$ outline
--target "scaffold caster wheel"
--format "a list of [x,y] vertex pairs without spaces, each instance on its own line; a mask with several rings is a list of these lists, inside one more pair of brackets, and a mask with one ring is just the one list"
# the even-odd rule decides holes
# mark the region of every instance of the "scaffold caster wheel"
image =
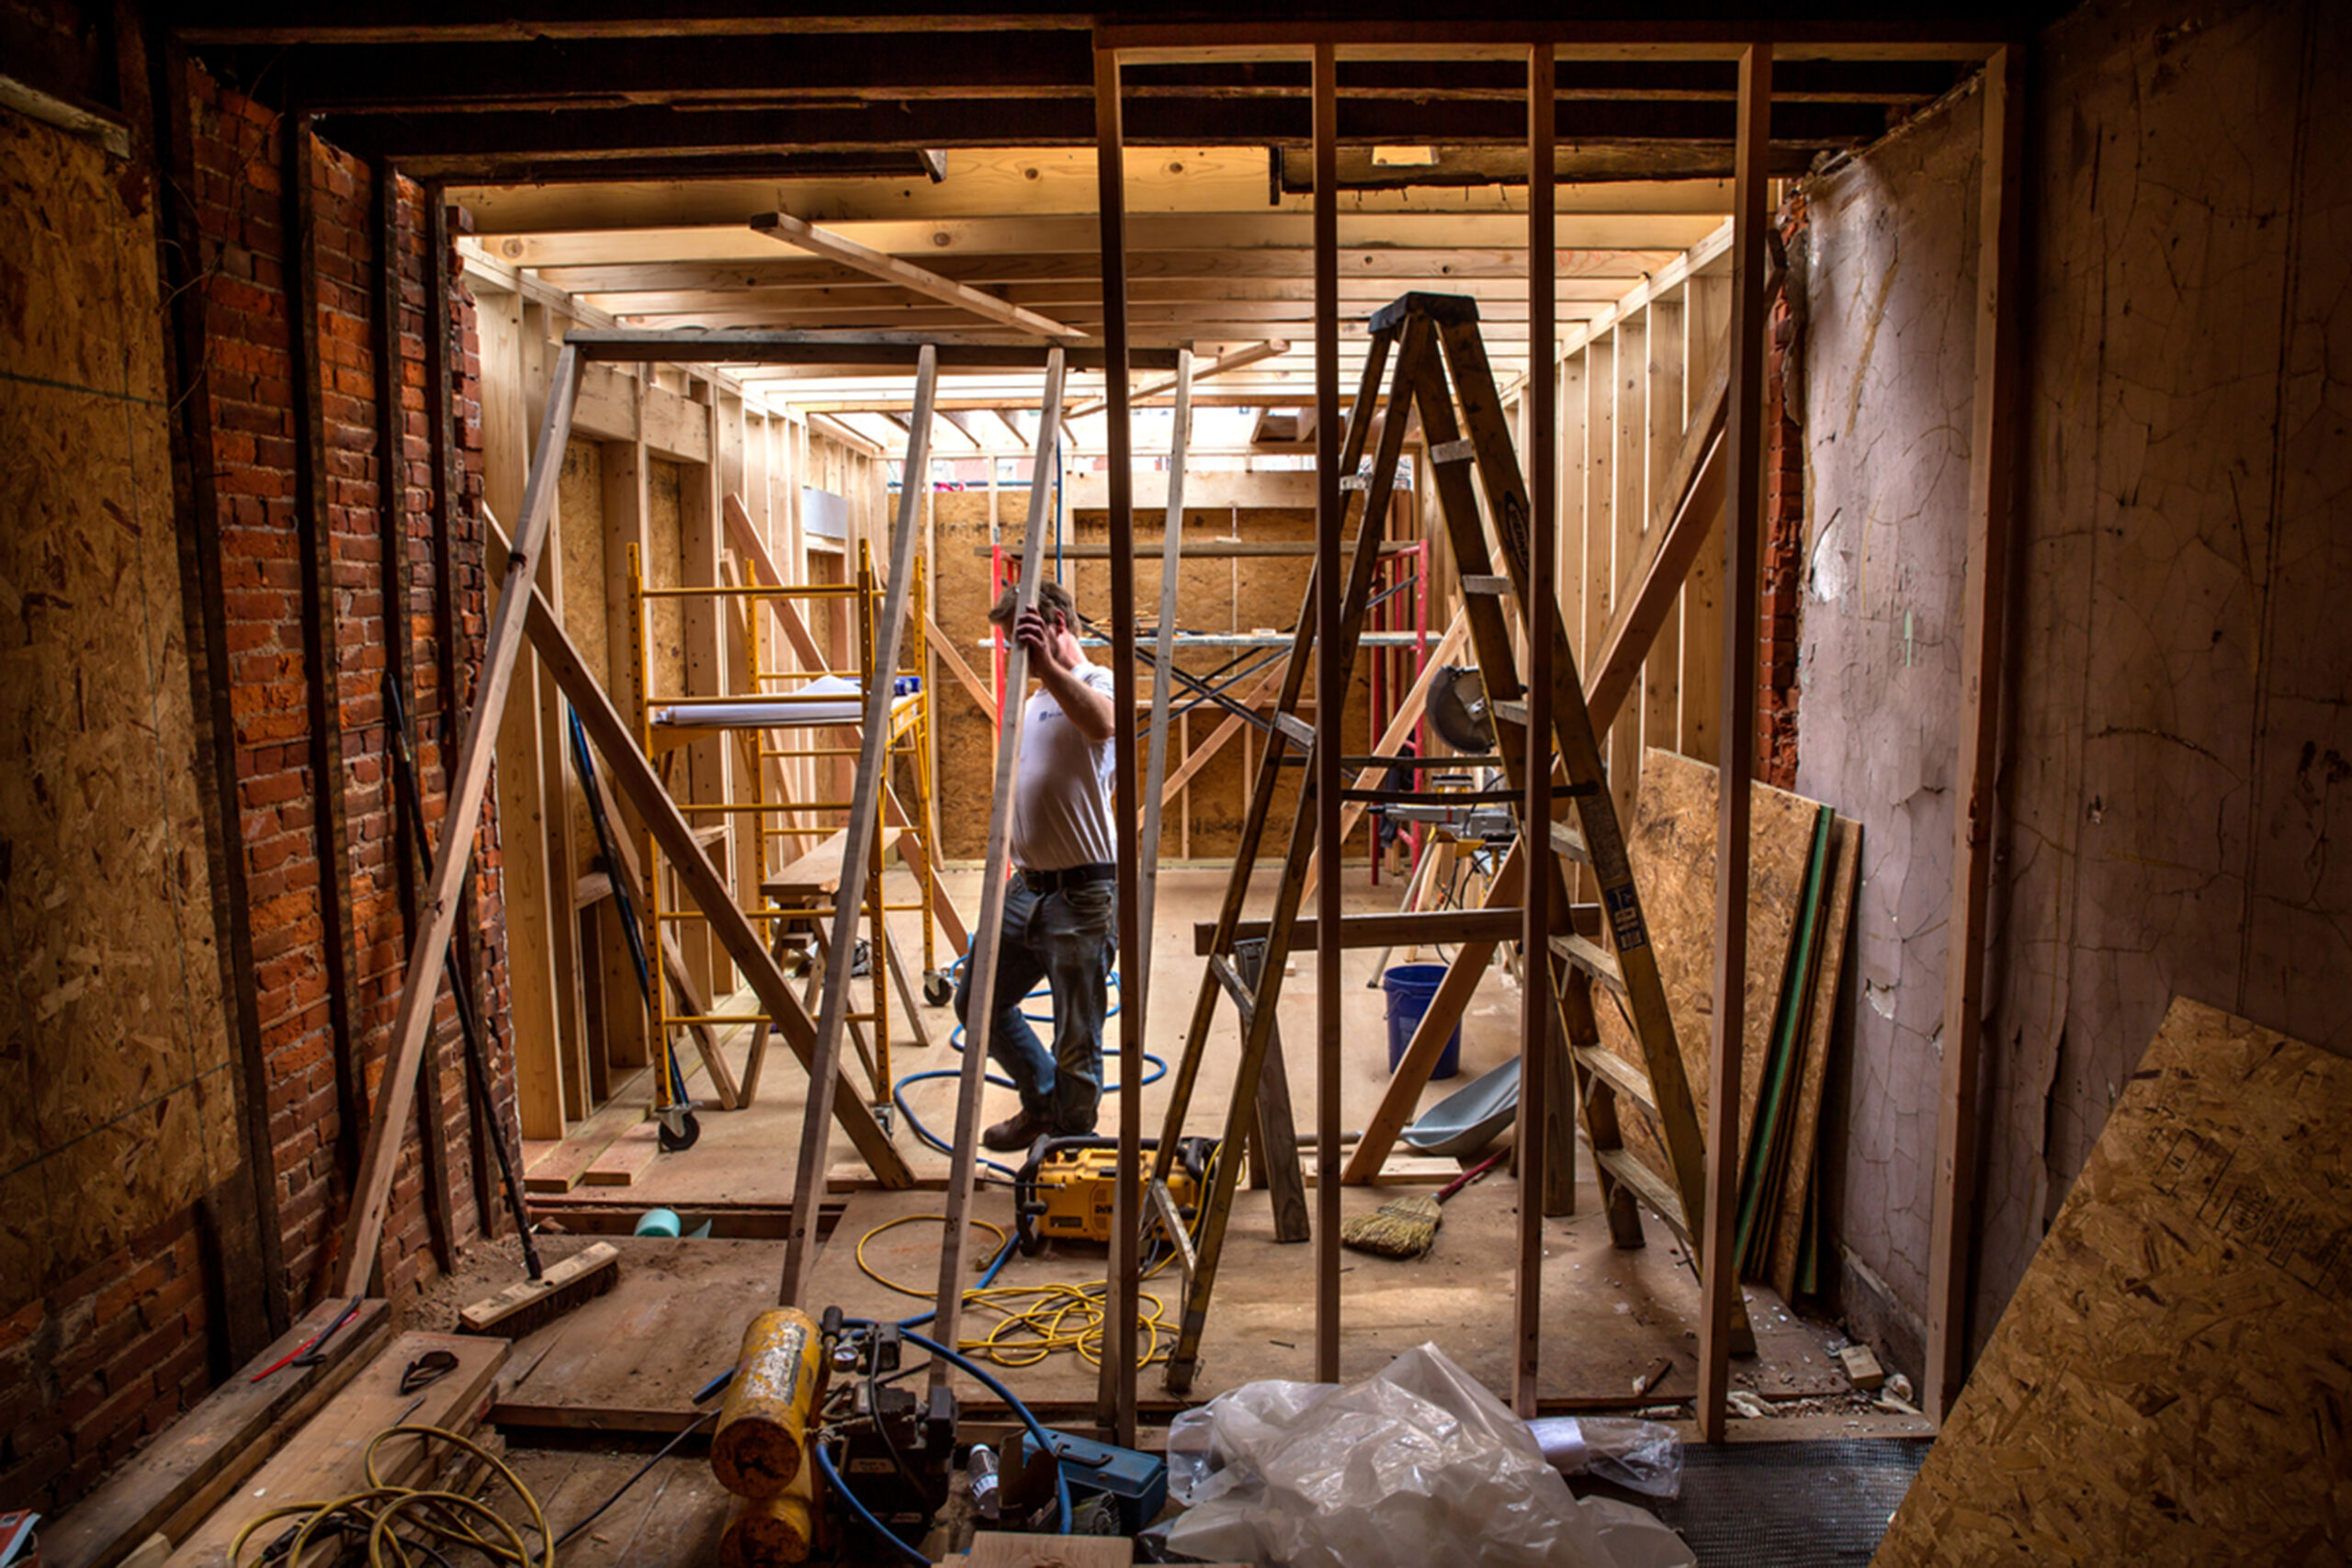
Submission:
[[944,1008],[952,998],[954,988],[948,978],[939,971],[926,971],[923,982],[923,993],[926,1003],[933,1008]]
[[658,1146],[664,1152],[682,1152],[694,1146],[699,1138],[699,1126],[695,1115],[691,1109],[662,1114],[659,1119]]

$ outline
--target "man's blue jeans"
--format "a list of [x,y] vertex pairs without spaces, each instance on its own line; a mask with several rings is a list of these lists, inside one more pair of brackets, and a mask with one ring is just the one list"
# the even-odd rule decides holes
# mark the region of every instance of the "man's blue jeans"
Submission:
[[[1018,1087],[1023,1111],[1046,1122],[1057,1136],[1092,1133],[1102,1092],[1102,1041],[1107,1011],[1107,984],[1115,942],[1115,891],[1114,883],[1103,881],[1068,886],[1040,897],[1015,877],[1007,886],[1004,919],[998,942],[989,1054]],[[1042,978],[1050,987],[1054,1022],[1050,1053],[1022,1012],[1023,1000]],[[967,964],[955,993],[956,1010],[968,1030],[972,973]]]

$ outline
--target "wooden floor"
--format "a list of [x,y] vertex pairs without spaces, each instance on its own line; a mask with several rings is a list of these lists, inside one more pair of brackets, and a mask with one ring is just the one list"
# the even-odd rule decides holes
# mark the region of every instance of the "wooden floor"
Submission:
[[[661,1432],[691,1419],[693,1393],[731,1362],[743,1323],[775,1300],[782,1247],[775,1241],[643,1242],[626,1238],[622,1282],[615,1292],[517,1346],[516,1364],[533,1369],[506,1397],[503,1423]],[[1698,1290],[1676,1242],[1653,1218],[1647,1248],[1622,1252],[1610,1246],[1587,1161],[1577,1217],[1554,1221],[1545,1280],[1544,1402],[1561,1410],[1626,1406],[1638,1379],[1662,1359],[1670,1364],[1652,1400],[1692,1393]],[[1342,1367],[1350,1378],[1369,1374],[1399,1351],[1430,1339],[1496,1389],[1507,1387],[1516,1185],[1499,1171],[1452,1202],[1435,1256],[1417,1264],[1346,1254]],[[759,1104],[733,1114],[706,1108],[696,1148],[655,1158],[625,1187],[580,1188],[534,1201],[557,1207],[599,1200],[627,1215],[659,1203],[684,1211],[755,1212],[788,1202],[805,1079],[787,1053],[772,1054]],[[1238,1207],[1191,1403],[1252,1378],[1312,1375],[1311,1250],[1272,1243],[1264,1195],[1245,1192]],[[854,1256],[859,1238],[896,1217],[941,1212],[937,1188],[895,1193],[861,1188],[846,1139],[836,1139],[838,1196],[846,1206],[818,1262],[809,1310],[896,1318],[929,1309],[867,1279]],[[1170,1062],[1178,1054],[1203,962],[1192,954],[1191,922],[1213,916],[1225,880],[1222,872],[1170,871],[1160,878],[1159,974],[1148,1048]],[[1767,1291],[1749,1292],[1760,1355],[1737,1368],[1741,1385],[1770,1398],[1846,1392],[1824,1327],[1797,1320]],[[1361,1128],[1387,1083],[1383,994],[1368,985],[1376,953],[1352,953],[1344,998],[1343,1122]],[[1468,1010],[1459,1077],[1425,1091],[1424,1108],[1516,1052],[1517,989],[1498,969]],[[1093,1407],[1095,1370],[1067,1351],[1001,1375],[1023,1400],[1065,1418]],[[1301,1127],[1312,1122],[1313,954],[1298,959],[1282,1010]],[[939,1226],[918,1222],[888,1231],[866,1249],[879,1271],[927,1291],[935,1278]],[[1238,1040],[1231,1007],[1221,1007],[1189,1131],[1214,1134],[1227,1099]],[[1083,1247],[1008,1264],[1000,1284],[1102,1280],[1102,1253]],[[943,1078],[910,1090],[910,1103],[939,1133],[949,1133],[955,1084]],[[933,1011],[940,1048],[897,1051],[896,1072],[955,1066],[960,1058],[944,1044],[953,1015]],[[623,1098],[585,1130],[585,1140],[609,1139],[641,1117],[641,1101]],[[1392,908],[1399,888],[1367,886],[1358,870],[1346,889],[1351,910]],[[899,1132],[920,1176],[944,1179],[946,1160]],[[977,1197],[978,1215],[1010,1224],[1010,1193],[994,1186]],[[1168,1273],[1146,1285],[1171,1322],[1180,1312],[1175,1280]],[[1150,1371],[1141,1384],[1155,1414],[1182,1407]],[[1349,1190],[1348,1213],[1373,1210],[1399,1190]],[[1146,1134],[1157,1134],[1167,1083],[1146,1088]],[[991,1089],[985,1114],[991,1120],[1014,1109],[1011,1091]],[[540,1153],[581,1164],[579,1145]],[[976,873],[954,877],[967,907]],[[974,1385],[966,1391],[978,1409],[993,1403]],[[976,1269],[990,1249],[973,1247]],[[986,1331],[975,1314],[967,1336]]]

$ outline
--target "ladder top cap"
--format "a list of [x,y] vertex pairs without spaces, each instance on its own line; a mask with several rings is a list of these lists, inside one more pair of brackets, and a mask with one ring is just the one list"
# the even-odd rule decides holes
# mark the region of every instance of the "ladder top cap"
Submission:
[[1403,295],[1370,317],[1369,329],[1376,333],[1391,330],[1399,325],[1408,314],[1419,312],[1439,322],[1454,323],[1476,321],[1479,319],[1476,301],[1473,297],[1415,291]]

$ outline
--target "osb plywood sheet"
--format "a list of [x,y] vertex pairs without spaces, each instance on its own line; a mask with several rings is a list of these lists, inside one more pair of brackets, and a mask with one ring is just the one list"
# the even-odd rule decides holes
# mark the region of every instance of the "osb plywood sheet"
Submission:
[[[1715,768],[1654,748],[1646,752],[1628,850],[1693,1102],[1704,1127],[1708,1097],[1716,897],[1718,774]],[[1745,1155],[1801,901],[1818,804],[1758,783],[1752,786],[1751,854],[1741,1083],[1740,1152]],[[1604,993],[1596,1009],[1603,1044],[1637,1064],[1644,1058],[1623,1017]],[[1668,1169],[1661,1145],[1638,1113],[1624,1119],[1625,1144],[1662,1173]]]
[[142,189],[85,143],[0,111],[0,223],[12,237],[0,266],[0,360],[11,378],[0,396],[0,492],[9,496],[9,526],[0,530],[0,951],[8,976],[0,1025],[0,1309],[12,1309],[187,1204],[234,1169],[240,1156],[188,687],[167,432],[157,354],[154,240]]
[[2176,999],[1999,1323],[1875,1560],[1878,1564],[2341,1562],[2352,1490],[2344,1459],[2352,1341],[2345,1333],[2352,1277],[2352,1063],[2191,1000]]
[[[649,459],[647,538],[643,558],[643,580],[648,587],[674,588],[683,584],[683,484],[685,473],[680,465],[662,459]],[[659,695],[686,695],[683,600],[649,600],[646,608],[650,633],[650,691]]]
[[164,397],[155,248],[143,176],[111,160],[92,143],[0,108],[0,209],[6,213],[8,243],[0,249],[0,368],[14,376],[161,401]]
[[[566,631],[594,677],[610,691],[610,627],[605,580],[606,560],[601,446],[593,440],[575,438],[568,443],[560,473],[557,513],[561,587],[561,615]],[[599,853],[582,782],[568,768],[565,774],[574,865],[583,870],[594,863]],[[569,737],[560,737],[569,754]]]
[[608,645],[610,636],[605,589],[606,567],[601,444],[577,437],[568,444],[559,485],[558,525],[560,534],[562,601],[564,627],[592,673],[610,690]]
[[1860,867],[1860,824],[1839,816],[1834,821],[1826,884],[1830,899],[1821,930],[1822,950],[1804,1042],[1786,1176],[1772,1235],[1769,1278],[1782,1298],[1792,1300],[1805,1211],[1814,1176],[1829,1058],[1846,1037],[1836,1028]]

